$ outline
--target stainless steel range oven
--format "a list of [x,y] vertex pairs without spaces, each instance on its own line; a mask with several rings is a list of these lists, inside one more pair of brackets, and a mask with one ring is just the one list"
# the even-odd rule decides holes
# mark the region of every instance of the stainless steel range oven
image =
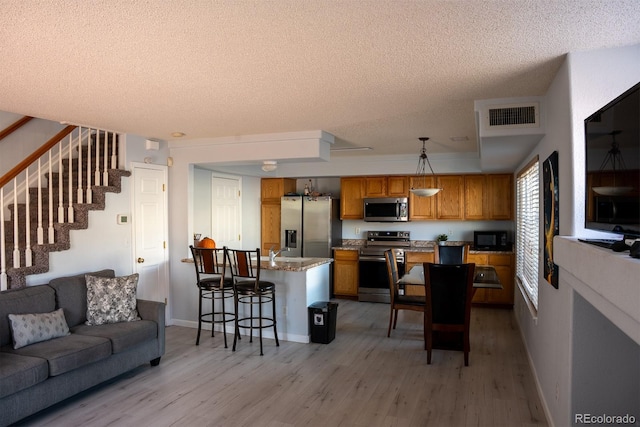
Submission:
[[405,273],[404,249],[410,246],[410,232],[406,231],[368,231],[365,245],[360,249],[359,258],[359,301],[390,303],[390,296],[387,267],[384,252],[390,249],[394,250],[397,258],[399,275],[401,276]]

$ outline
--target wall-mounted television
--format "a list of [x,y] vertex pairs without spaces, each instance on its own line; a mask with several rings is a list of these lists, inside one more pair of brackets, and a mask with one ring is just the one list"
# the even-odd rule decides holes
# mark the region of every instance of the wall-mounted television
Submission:
[[585,132],[586,176],[585,229],[603,231],[633,237],[640,237],[640,83],[638,83],[584,120]]

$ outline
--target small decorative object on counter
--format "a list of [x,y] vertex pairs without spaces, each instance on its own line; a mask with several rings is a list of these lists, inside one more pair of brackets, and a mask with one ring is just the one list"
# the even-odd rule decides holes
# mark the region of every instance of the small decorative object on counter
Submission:
[[193,243],[194,247],[199,247],[201,236],[201,234],[199,233],[194,233],[194,241]]
[[446,234],[441,234],[436,237],[437,244],[440,245],[445,245],[445,243],[448,239],[448,235]]

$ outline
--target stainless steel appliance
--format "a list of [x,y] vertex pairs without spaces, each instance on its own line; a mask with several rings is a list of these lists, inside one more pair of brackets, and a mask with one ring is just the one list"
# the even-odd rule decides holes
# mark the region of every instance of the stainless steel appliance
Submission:
[[474,249],[481,251],[511,251],[511,245],[508,241],[508,235],[507,231],[474,231]]
[[341,222],[339,216],[339,199],[333,199],[329,196],[312,197],[308,196],[282,196],[281,201],[281,243],[286,249],[282,252],[282,256],[301,257],[311,257],[332,258],[332,248],[341,238]]
[[404,222],[408,221],[408,198],[404,197],[405,198],[364,198],[364,221],[375,222]]
[[410,232],[406,231],[368,231],[365,245],[360,249],[359,258],[359,290],[358,288],[359,301],[390,303],[390,293],[387,268],[384,253],[386,250],[393,249],[396,254],[398,266],[399,277],[403,276],[405,272],[405,261],[404,254],[405,248],[410,247]]

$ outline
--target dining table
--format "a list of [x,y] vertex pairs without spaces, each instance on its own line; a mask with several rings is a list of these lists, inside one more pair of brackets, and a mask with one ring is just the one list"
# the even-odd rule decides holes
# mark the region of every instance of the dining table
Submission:
[[[473,285],[474,291],[477,289],[503,289],[498,275],[493,265],[481,265],[475,264]],[[414,266],[398,280],[398,283],[404,285],[417,285],[424,286],[424,264],[419,264]]]

